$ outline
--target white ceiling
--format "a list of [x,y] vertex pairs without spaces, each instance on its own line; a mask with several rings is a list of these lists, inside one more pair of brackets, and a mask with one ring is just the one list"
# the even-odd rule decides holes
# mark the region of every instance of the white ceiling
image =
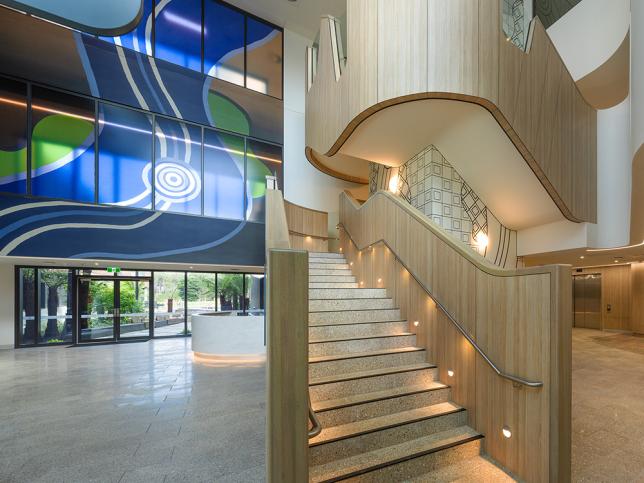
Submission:
[[431,144],[435,145],[502,223],[509,228],[517,230],[565,219],[562,214],[530,168],[491,114],[484,108],[476,104],[451,100],[429,99],[410,102],[386,108],[372,115],[359,125],[340,149],[339,153],[392,166],[402,164]]
[[311,40],[315,38],[320,26],[320,19],[322,15],[342,16],[346,9],[346,0],[298,0],[294,2],[287,0],[226,0],[231,4],[282,27],[300,34]]

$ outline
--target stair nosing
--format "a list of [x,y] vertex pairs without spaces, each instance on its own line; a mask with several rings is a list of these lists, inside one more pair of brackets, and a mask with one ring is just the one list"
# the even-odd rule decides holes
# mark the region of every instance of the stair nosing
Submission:
[[309,344],[314,344],[329,343],[340,342],[355,341],[364,340],[385,338],[404,337],[417,335],[411,332],[403,332],[405,333],[388,334],[378,335],[360,336],[356,337],[333,339],[321,339],[317,340],[309,341]]
[[[428,393],[440,390],[449,389],[451,386],[438,382],[434,381],[435,387],[407,386],[403,386],[403,388],[410,388],[402,392],[387,396],[370,397],[355,402],[335,405],[320,409],[313,408],[316,413],[323,413],[329,411],[336,410],[359,405],[399,398],[425,393]],[[372,393],[363,393],[362,395],[374,394]]]
[[333,483],[372,472],[381,469],[435,453],[476,441],[484,439],[484,435],[478,432],[477,434],[462,438],[462,439],[443,444],[437,447],[426,450],[416,452],[384,462],[373,464],[361,469],[352,471],[342,475],[328,479],[323,479],[318,483]]
[[313,442],[309,443],[309,447],[319,446],[336,442],[377,432],[395,428],[435,418],[454,414],[465,411],[465,408],[449,403],[457,407],[437,414],[426,415],[421,417],[416,417],[402,422],[387,424],[383,426],[363,430],[352,433],[348,433],[322,442]]
[[383,323],[392,323],[409,322],[405,319],[398,319],[396,320],[373,321],[359,322],[352,322],[344,323],[330,324],[312,325],[311,326],[309,322],[309,328],[318,327],[333,327],[338,326],[359,325]]
[[[359,298],[353,297],[349,297],[347,298],[309,298],[310,302],[312,300],[323,301],[352,300],[391,300],[391,297],[357,297]],[[336,289],[330,289],[333,290],[338,290]]]
[[[359,375],[370,371],[365,371],[350,373],[345,373],[342,375],[335,375],[339,379],[325,380],[322,378],[316,378],[312,381],[309,381],[309,387],[344,382],[361,379],[367,379],[389,375],[400,374],[408,372],[412,372],[431,369],[436,369],[437,366],[433,364],[425,362],[426,363],[419,363],[414,365],[379,368],[372,373],[365,375]],[[322,379],[322,383],[318,381]]]
[[325,360],[317,360],[311,361],[310,358],[308,364],[314,364],[338,361],[341,360],[356,359],[366,357],[374,357],[395,354],[402,354],[425,351],[425,348],[417,346],[413,346],[408,350],[402,351],[397,348],[386,349],[378,351],[372,351],[360,353],[354,353],[325,356],[315,356],[318,357],[329,357]]

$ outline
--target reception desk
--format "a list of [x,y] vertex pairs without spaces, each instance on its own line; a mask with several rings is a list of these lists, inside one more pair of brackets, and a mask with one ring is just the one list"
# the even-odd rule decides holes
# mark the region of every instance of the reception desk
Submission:
[[264,343],[264,317],[251,315],[245,316],[239,316],[232,312],[218,312],[191,315],[192,349],[196,360],[223,360],[256,362],[265,360],[266,349]]

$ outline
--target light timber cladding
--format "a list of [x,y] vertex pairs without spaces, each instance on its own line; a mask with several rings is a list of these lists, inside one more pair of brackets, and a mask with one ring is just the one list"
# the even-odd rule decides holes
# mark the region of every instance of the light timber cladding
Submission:
[[596,222],[596,111],[585,102],[538,18],[534,19],[526,53],[507,40],[501,26],[501,0],[347,0],[347,62],[340,79],[336,80],[333,65],[329,18],[322,18],[318,70],[306,100],[306,142],[311,159],[316,153],[334,156],[360,123],[374,113],[396,104],[431,98],[443,98],[476,103],[487,109],[516,147],[565,217],[573,221]]

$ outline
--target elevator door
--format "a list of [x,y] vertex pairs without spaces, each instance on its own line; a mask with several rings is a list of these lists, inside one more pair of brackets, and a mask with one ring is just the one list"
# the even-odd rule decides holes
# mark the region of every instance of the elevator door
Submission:
[[601,274],[593,274],[589,275],[581,275],[573,277],[574,297],[574,327],[597,329],[601,329]]

